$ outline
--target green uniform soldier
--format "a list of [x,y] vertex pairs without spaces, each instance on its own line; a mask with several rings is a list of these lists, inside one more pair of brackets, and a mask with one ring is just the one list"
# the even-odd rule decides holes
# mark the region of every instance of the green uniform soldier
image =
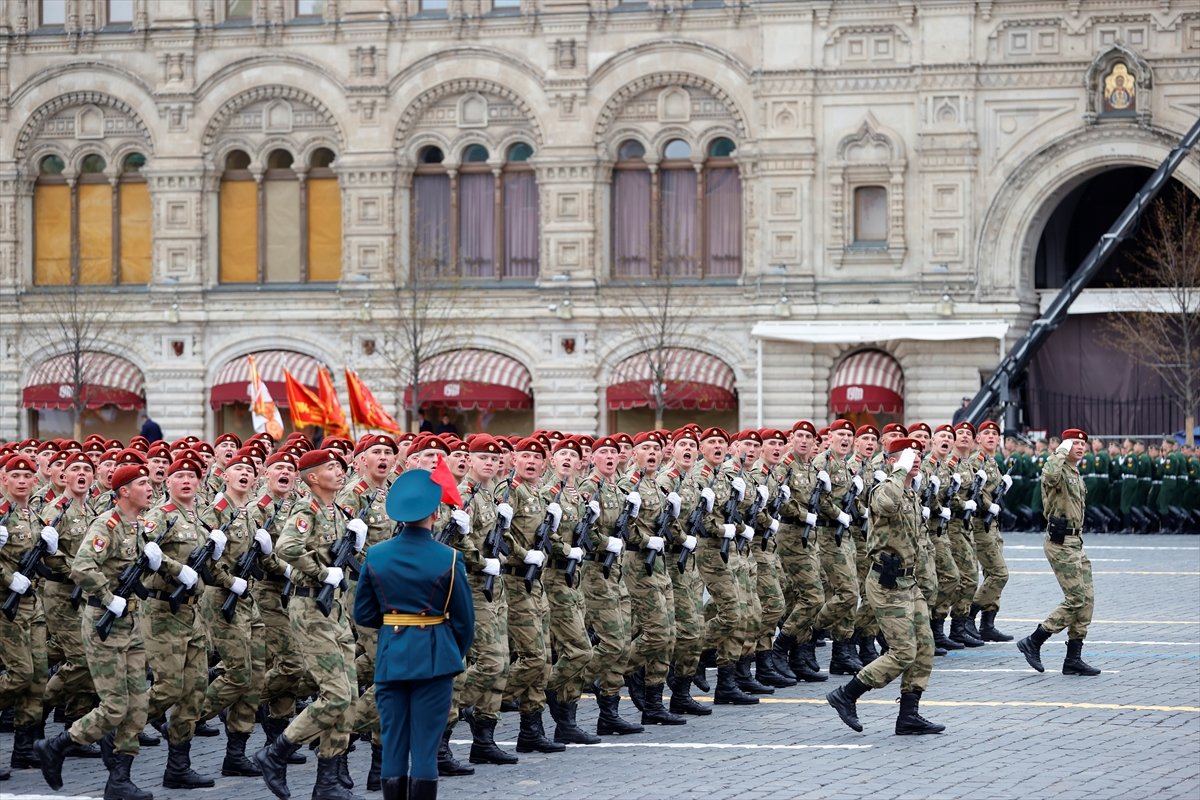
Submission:
[[970,627],[970,610],[978,584],[978,569],[972,531],[966,524],[966,519],[975,515],[978,510],[978,502],[972,498],[972,486],[980,472],[984,472],[982,478],[986,480],[986,472],[977,467],[972,468],[970,458],[975,446],[975,427],[969,422],[963,421],[954,426],[956,464],[954,468],[959,478],[959,491],[949,499],[951,515],[947,528],[951,553],[959,572],[959,581],[948,597],[951,622],[950,639],[968,647],[980,647],[984,644]]
[[953,454],[955,435],[954,428],[946,423],[936,427],[931,434],[929,458],[924,461],[928,469],[927,479],[933,489],[933,501],[931,505],[928,528],[933,548],[938,587],[935,603],[931,610],[931,626],[936,647],[947,651],[964,649],[965,645],[946,636],[944,628],[945,617],[951,612],[952,599],[956,596],[961,578],[946,529],[952,517],[950,502],[954,494],[954,478],[957,473],[958,458]]
[[760,436],[756,430],[748,429],[736,433],[732,438],[730,456],[725,465],[733,480],[741,481],[740,493],[736,504],[736,520],[731,517],[726,521],[735,524],[736,537],[730,544],[728,566],[736,581],[741,607],[741,628],[738,634],[739,652],[735,669],[735,683],[746,694],[774,694],[774,689],[758,680],[751,670],[756,644],[756,634],[762,623],[762,607],[757,588],[757,563],[751,551],[755,533],[751,518],[754,506],[765,501],[759,495],[767,493],[767,486],[760,490],[750,467],[757,459],[762,445]]
[[761,620],[753,635],[755,678],[766,685],[782,688],[796,685],[797,677],[778,670],[773,650],[775,632],[783,622],[786,603],[782,585],[783,575],[778,536],[781,525],[782,504],[791,496],[788,481],[789,466],[782,464],[789,435],[780,429],[766,428],[757,431],[762,439],[760,459],[751,471],[759,498],[759,511],[755,519],[749,520],[755,537],[748,546],[757,567],[755,587],[761,608]]
[[1044,551],[1064,595],[1063,602],[1028,636],[1016,644],[1032,668],[1040,672],[1044,671],[1039,650],[1050,636],[1064,629],[1068,630],[1067,654],[1062,669],[1064,675],[1098,676],[1101,671],[1082,661],[1082,648],[1094,610],[1094,592],[1091,565],[1083,549],[1082,531],[1085,503],[1083,482],[1077,466],[1086,451],[1087,434],[1079,429],[1069,429],[1063,432],[1061,443],[1043,471],[1043,500],[1048,522]]
[[[979,449],[969,461],[970,466],[983,471],[986,477],[980,491],[977,512],[972,518],[972,535],[976,556],[983,578],[975,592],[969,614],[973,630],[979,630],[979,638],[986,642],[1011,642],[1013,638],[995,627],[1001,594],[1008,581],[1009,573],[1003,553],[1003,539],[999,530],[1000,505],[995,500],[1003,483],[1006,489],[1011,486],[1012,478],[1002,474],[994,457],[1000,438],[1000,429],[996,422],[988,420],[980,424],[977,437]],[[976,614],[980,615],[978,627],[974,629]]]

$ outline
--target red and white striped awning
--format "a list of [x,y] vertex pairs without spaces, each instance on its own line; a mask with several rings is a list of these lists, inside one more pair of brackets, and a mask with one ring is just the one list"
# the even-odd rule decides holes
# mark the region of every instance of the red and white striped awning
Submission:
[[25,384],[22,395],[22,403],[25,408],[67,410],[75,406],[75,389],[78,384],[85,408],[96,409],[111,405],[126,410],[144,407],[145,378],[138,367],[124,358],[105,353],[88,351],[80,354],[78,376],[74,354],[63,354],[44,361],[33,370]]
[[[259,375],[266,385],[276,405],[281,408],[288,408],[284,369],[288,371],[302,384],[316,391],[320,363],[315,358],[295,351],[270,350],[253,353]],[[249,403],[249,364],[246,356],[242,355],[226,363],[217,374],[210,395],[211,406],[215,409],[234,403]]]
[[892,356],[880,350],[865,350],[853,354],[843,360],[835,371],[830,392],[830,404],[832,412],[836,414],[860,412],[898,414],[903,411],[904,378],[901,366]]
[[607,392],[607,405],[610,410],[626,410],[639,407],[652,407],[656,405],[653,391],[656,377],[661,376],[665,409],[731,410],[737,407],[735,375],[731,367],[717,357],[697,350],[682,348],[664,348],[639,353],[620,362],[613,370]]
[[[463,349],[440,354],[423,361],[420,372],[418,392],[421,405],[430,404],[465,409],[481,408],[491,410],[532,408],[531,375],[526,367],[514,359],[496,352],[476,349]],[[412,407],[412,386],[405,390],[405,406]]]

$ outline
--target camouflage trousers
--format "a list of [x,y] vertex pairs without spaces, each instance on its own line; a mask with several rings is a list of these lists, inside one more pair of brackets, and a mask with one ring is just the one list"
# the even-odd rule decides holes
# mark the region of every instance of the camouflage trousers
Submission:
[[731,543],[728,564],[720,557],[720,537],[699,539],[696,555],[700,576],[711,597],[705,612],[707,619],[705,635],[705,646],[716,650],[717,666],[732,666],[741,658],[747,609],[744,604],[743,587],[735,570],[737,556]]
[[675,643],[675,621],[673,587],[666,570],[669,559],[658,556],[651,576],[646,575],[644,552],[633,551],[625,553],[623,576],[631,600],[631,628],[634,632],[626,671],[632,672],[641,667],[645,667],[645,684],[652,686],[661,685],[665,682]]
[[50,706],[61,706],[68,720],[78,718],[92,708],[94,689],[85,656],[81,634],[81,611],[71,606],[70,596],[74,588],[73,582],[61,583],[47,580],[41,586],[46,622],[48,663],[52,657],[58,664],[58,671],[47,681],[44,700]]
[[675,615],[675,645],[672,657],[676,670],[682,674],[693,674],[698,666],[702,649],[705,624],[702,599],[703,587],[690,557],[684,571],[680,572],[676,565],[678,557],[673,555],[668,561]]
[[317,698],[292,720],[283,733],[289,742],[302,744],[320,735],[319,753],[321,757],[339,756],[348,749],[355,700],[357,695],[354,642],[349,613],[340,598],[334,602],[328,617],[323,615],[312,598],[292,597],[288,609],[293,642],[303,661],[304,668],[318,686]]
[[973,595],[973,603],[985,611],[998,611],[1001,594],[1009,578],[1008,568],[1003,554],[1003,539],[995,522],[989,528],[985,528],[981,519],[973,520],[975,554],[984,578]]
[[785,606],[785,601],[781,581],[781,567],[775,541],[769,541],[767,551],[762,550],[762,541],[756,538],[751,544],[751,550],[747,557],[755,562],[756,568],[755,594],[760,606],[759,622],[750,632],[754,652],[771,648],[777,627],[782,623]]
[[[355,712],[352,730],[357,733],[378,743],[380,739],[380,722],[374,686],[374,671],[375,659],[378,643],[378,629],[357,625],[351,618],[351,623],[355,636],[355,666],[357,687],[366,687],[355,703]],[[357,588],[357,579],[349,579],[348,588],[343,597],[344,607],[353,610]]]
[[947,535],[950,545],[950,551],[959,573],[958,583],[948,599],[950,606],[950,617],[959,618],[968,616],[978,582],[978,569],[975,559],[974,543],[970,532],[965,530],[963,523],[960,519],[952,519],[947,526]]
[[228,592],[222,588],[210,586],[205,589],[200,606],[208,621],[212,646],[220,653],[224,670],[207,688],[201,718],[207,720],[226,710],[225,724],[229,732],[249,733],[253,731],[265,673],[266,654],[265,629],[252,592],[248,591],[238,600],[231,623],[226,621],[221,609]]
[[153,720],[170,710],[168,736],[171,743],[183,743],[192,741],[195,723],[201,718],[207,688],[208,653],[205,629],[197,604],[182,604],[173,614],[167,601],[150,599],[139,619],[140,630],[145,646],[145,656],[154,678],[149,694],[147,716]]
[[586,673],[586,679],[596,678],[604,695],[616,695],[624,684],[624,676],[631,649],[631,598],[623,581],[619,563],[614,566],[609,577],[605,578],[599,562],[589,561],[581,565],[582,584],[585,600],[585,620],[594,635],[593,658]]
[[783,524],[777,535],[779,546],[778,553],[781,561],[782,583],[785,601],[785,616],[782,626],[782,632],[805,642],[811,637],[813,624],[825,600],[822,583],[820,549],[816,536],[810,536],[807,547],[802,542],[803,527]]
[[855,548],[849,532],[844,535],[840,546],[836,541],[833,528],[820,527],[818,536],[821,567],[825,577],[824,603],[817,615],[813,627],[828,630],[835,641],[849,640],[853,633],[854,614],[858,603],[858,587]]
[[1069,640],[1085,640],[1092,617],[1094,608],[1094,589],[1090,560],[1084,552],[1082,535],[1067,535],[1062,545],[1054,544],[1047,535],[1043,544],[1044,553],[1064,594],[1062,602],[1041,624],[1043,628],[1052,634],[1067,628]]
[[874,613],[865,599],[865,593],[866,582],[871,563],[865,534],[855,530],[853,534],[855,545],[855,563],[860,602],[853,623],[854,628],[872,638],[878,633],[879,629]]
[[293,715],[297,699],[313,694],[318,689],[309,675],[305,672],[302,659],[295,646],[292,636],[288,611],[283,607],[280,592],[283,584],[270,580],[257,583],[254,588],[255,598],[264,627],[264,638],[266,649],[266,672],[263,680],[262,699],[267,705],[269,716],[278,719],[287,719]]
[[917,556],[916,571],[916,581],[920,592],[926,603],[928,609],[933,609],[936,603],[938,588],[935,558],[932,544],[927,539],[922,545]]
[[[21,599],[13,620],[9,621],[6,616],[0,613],[0,653],[6,669],[0,676],[0,707],[15,706],[15,725],[20,726],[33,726],[43,722],[42,703],[46,687],[47,659],[46,624],[40,600],[35,591],[28,591]],[[7,597],[7,590],[0,593]]]
[[875,689],[882,688],[902,674],[901,692],[924,691],[927,687],[932,669],[934,648],[928,609],[916,584],[889,590],[879,586],[878,573],[871,571],[866,584],[866,600],[876,616],[880,630],[888,643],[888,651],[861,670],[857,676],[861,682]]
[[131,601],[125,615],[115,621],[106,641],[101,641],[94,627],[106,610],[87,606],[82,608],[81,630],[85,654],[95,690],[100,699],[98,706],[73,723],[69,730],[72,741],[81,744],[97,742],[110,731],[114,732],[114,751],[119,754],[137,755],[139,748],[137,736],[146,725],[149,693],[145,674],[146,654],[138,623],[130,616],[138,613],[135,602]]
[[548,676],[548,649],[546,639],[546,618],[549,608],[544,587],[540,580],[534,581],[531,592],[525,590],[523,575],[513,574],[502,575],[508,600],[508,636],[514,660],[510,668],[504,695],[516,701],[522,713],[541,711],[545,705],[545,692]]
[[549,611],[547,618],[549,640],[555,657],[546,687],[555,691],[559,702],[566,704],[578,701],[584,685],[584,675],[593,657],[593,649],[585,628],[585,606],[583,594],[579,586],[567,586],[564,571],[548,566],[541,578],[547,596]]
[[949,614],[952,599],[955,595],[960,579],[958,567],[952,553],[948,534],[944,532],[940,535],[930,534],[933,545],[938,587],[935,605],[931,607],[934,619],[943,620]]
[[473,706],[478,717],[495,720],[499,718],[499,709],[510,666],[508,635],[508,609],[504,583],[499,578],[495,581],[492,602],[483,595],[484,575],[471,574],[468,579],[471,586],[475,612],[475,637],[466,659],[466,670],[457,676],[454,687],[454,698],[451,706],[449,722],[457,721],[459,708]]

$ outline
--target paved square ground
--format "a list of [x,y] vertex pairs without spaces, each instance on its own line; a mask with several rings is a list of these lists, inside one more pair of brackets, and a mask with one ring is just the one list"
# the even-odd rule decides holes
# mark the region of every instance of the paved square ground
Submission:
[[[682,798],[780,800],[798,798],[970,798],[974,800],[1200,798],[1200,536],[1089,536],[1086,545],[1096,578],[1096,615],[1083,656],[1105,672],[1097,678],[1065,677],[1058,671],[1066,637],[1061,633],[1042,649],[1048,672],[1040,675],[1029,669],[1013,644],[993,644],[939,658],[921,712],[949,728],[942,736],[898,737],[892,735],[899,684],[866,695],[858,706],[866,731],[858,735],[844,726],[823,699],[835,681],[780,690],[756,708],[717,707],[714,716],[588,747],[572,747],[564,754],[523,756],[516,767],[477,767],[475,776],[442,780],[441,797],[504,798]],[[1011,575],[998,625],[1008,633],[1023,636],[1058,603],[1060,592],[1042,554],[1040,535],[1009,534],[1005,548]],[[160,799],[234,798],[256,800],[272,797],[259,779],[220,778],[211,790],[169,791],[159,785],[167,748],[146,748],[134,765],[134,779]],[[0,798],[100,797],[105,775],[98,761],[68,761],[64,792],[49,793],[37,771],[20,771],[0,786]],[[193,760],[197,770],[218,777],[224,737],[195,740]],[[292,797],[302,800],[310,795],[315,763],[289,769]],[[359,794],[380,798],[363,790],[370,753],[361,745],[350,759]],[[512,746],[518,722],[513,713],[503,719],[496,738]],[[596,706],[586,697],[578,714],[582,725],[594,726]],[[455,751],[465,761],[469,731],[457,729]],[[0,753],[11,753],[11,736],[5,735]],[[828,647],[817,651],[824,666]],[[625,715],[637,714],[626,700]]]

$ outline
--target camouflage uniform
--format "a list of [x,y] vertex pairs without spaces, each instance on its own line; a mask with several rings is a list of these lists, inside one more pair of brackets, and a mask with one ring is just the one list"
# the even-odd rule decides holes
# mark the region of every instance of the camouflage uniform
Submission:
[[835,536],[838,515],[842,510],[843,499],[850,489],[852,476],[845,462],[828,450],[814,458],[813,468],[817,473],[824,471],[829,474],[831,489],[821,494],[818,518],[818,540],[822,570],[826,578],[825,599],[814,623],[814,628],[829,629],[835,642],[849,640],[853,633],[853,619],[858,600],[855,558],[855,545],[848,530],[839,543]]
[[703,643],[704,619],[702,598],[703,587],[698,578],[691,555],[685,561],[685,568],[681,570],[677,567],[679,558],[683,553],[682,542],[691,533],[687,528],[687,522],[700,499],[699,491],[694,482],[687,480],[685,474],[676,466],[657,475],[656,484],[660,492],[675,491],[681,498],[680,514],[670,525],[667,546],[657,559],[664,562],[671,581],[675,628],[675,642],[672,659],[676,673],[683,675],[693,675],[698,666]]
[[[593,649],[585,628],[585,601],[577,579],[573,586],[567,586],[565,571],[567,564],[566,557],[573,545],[572,535],[582,515],[579,492],[575,489],[567,488],[558,501],[563,510],[559,527],[551,536],[551,548],[541,578],[548,599],[549,607],[547,636],[557,657],[553,664],[546,689],[554,691],[559,703],[568,704],[579,701],[584,685],[584,675],[593,657]],[[547,501],[552,500],[558,493],[557,486],[546,490]]]
[[936,476],[939,482],[939,487],[930,507],[931,511],[928,527],[934,552],[937,586],[934,604],[930,606],[934,622],[939,630],[950,609],[951,600],[959,583],[960,577],[957,564],[952,554],[942,515],[942,508],[949,510],[949,505],[944,505],[956,463],[954,457],[937,461],[929,458],[926,462],[928,469],[926,480]]
[[1053,544],[1048,533],[1044,542],[1044,552],[1064,595],[1064,599],[1040,626],[1050,633],[1056,633],[1066,628],[1070,640],[1085,640],[1095,606],[1091,564],[1083,549],[1082,529],[1084,509],[1084,491],[1082,479],[1076,466],[1071,464],[1063,454],[1055,454],[1048,459],[1042,473],[1042,496],[1047,518],[1064,517],[1069,531],[1062,544]]
[[973,470],[982,468],[987,474],[980,496],[976,513],[972,520],[973,535],[976,558],[984,577],[973,597],[973,605],[984,611],[997,612],[1002,591],[1008,580],[1009,575],[1003,552],[1003,539],[999,531],[999,516],[986,527],[983,522],[988,508],[992,503],[1003,478],[996,460],[979,450],[970,460],[970,466]]
[[715,498],[712,509],[704,511],[700,518],[702,533],[696,549],[696,557],[701,579],[709,593],[712,613],[707,622],[705,642],[708,647],[715,649],[718,668],[733,666],[741,659],[746,613],[745,599],[735,571],[735,544],[730,542],[728,563],[721,558],[720,553],[726,519],[723,510],[732,492],[731,477],[723,468],[714,468],[702,460],[694,466],[689,477],[699,491],[711,487]]
[[[15,724],[18,738],[23,736],[31,747],[36,729],[42,722],[42,700],[46,685],[47,661],[46,622],[36,583],[21,596],[13,621],[0,613],[0,650],[6,670],[0,674],[0,708],[15,706]],[[14,508],[10,500],[0,503],[0,520],[4,520],[9,534],[8,542],[0,551],[0,598],[8,598],[8,587],[25,554],[38,543],[42,524],[32,508]],[[15,769],[23,767],[30,754],[16,741],[11,763]]]
[[45,700],[48,706],[61,706],[68,720],[77,719],[93,707],[92,697],[94,690],[86,661],[81,634],[81,611],[69,602],[76,585],[70,579],[70,562],[83,540],[94,516],[85,503],[73,503],[68,495],[43,513],[42,522],[47,525],[53,523],[60,536],[57,554],[44,557],[43,563],[48,573],[40,588],[46,620],[48,663],[58,663],[58,669],[45,686]]
[[882,463],[882,454],[880,450],[868,461],[855,454],[847,462],[852,475],[859,475],[864,482],[864,488],[856,501],[857,515],[850,529],[854,541],[856,573],[858,584],[860,603],[855,615],[853,624],[856,634],[861,634],[863,640],[873,641],[879,630],[874,614],[865,598],[866,581],[870,567],[870,560],[867,546],[868,510],[867,500],[876,482],[875,473]]
[[595,634],[593,657],[587,671],[588,677],[595,677],[603,695],[616,695],[623,684],[631,647],[631,599],[622,577],[622,568],[619,558],[614,564],[609,576],[604,576],[601,564],[609,535],[615,535],[615,525],[625,503],[624,497],[615,483],[595,475],[580,485],[580,491],[586,499],[597,501],[600,506],[600,515],[591,532],[596,553],[581,566],[581,583],[585,597],[586,621]]
[[675,642],[675,628],[673,587],[668,574],[669,558],[665,549],[656,556],[652,574],[647,575],[645,565],[649,551],[646,546],[650,536],[657,536],[656,523],[666,503],[653,478],[636,470],[618,483],[624,492],[637,490],[642,500],[638,516],[630,520],[626,549],[623,555],[622,575],[631,600],[631,629],[636,632],[632,638],[630,654],[626,672],[632,672],[644,666],[646,686],[659,686],[665,683]]
[[791,453],[787,482],[792,495],[781,507],[782,523],[777,536],[783,576],[782,584],[785,595],[785,616],[781,626],[783,633],[804,643],[811,638],[814,621],[825,601],[821,577],[821,561],[818,537],[810,536],[806,542],[803,537],[812,493],[817,483],[817,472],[811,460],[806,462],[795,459]]
[[546,619],[549,609],[544,587],[540,579],[534,582],[530,591],[526,590],[523,578],[527,566],[524,561],[526,554],[535,547],[534,534],[546,515],[546,503],[537,486],[514,478],[510,504],[514,510],[511,526],[512,536],[507,564],[513,571],[503,576],[508,602],[508,633],[515,659],[509,672],[505,696],[517,701],[523,713],[541,712],[545,704],[545,689],[548,676],[548,646],[546,640]]
[[975,469],[971,467],[968,458],[957,462],[951,469],[959,474],[961,481],[960,490],[949,500],[952,516],[947,525],[951,554],[959,571],[959,581],[944,601],[949,603],[950,616],[955,620],[968,617],[978,582],[978,570],[972,533],[966,529],[963,518],[965,502],[971,499],[971,487],[975,477]]

